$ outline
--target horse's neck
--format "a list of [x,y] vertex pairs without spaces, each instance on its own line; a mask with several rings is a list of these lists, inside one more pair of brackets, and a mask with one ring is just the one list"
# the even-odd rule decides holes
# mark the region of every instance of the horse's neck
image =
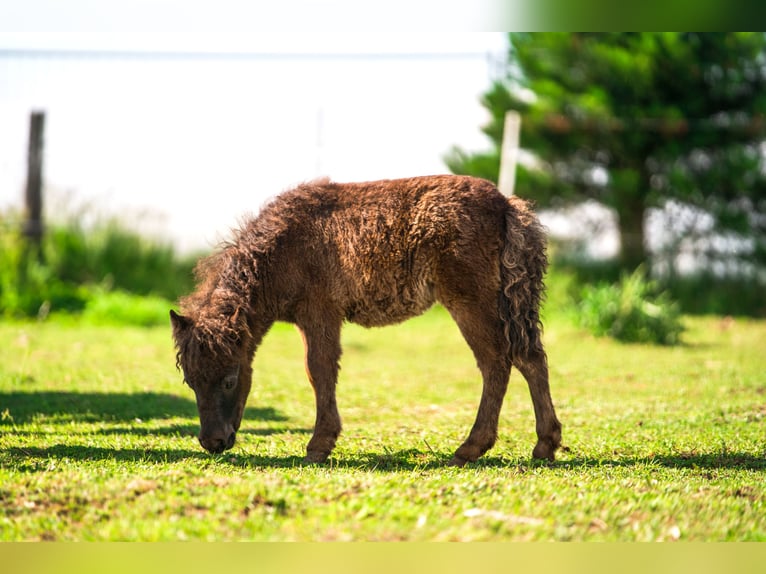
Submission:
[[250,294],[249,299],[241,303],[241,312],[243,312],[246,320],[248,345],[247,346],[249,354],[251,359],[263,339],[275,321],[275,319],[265,302],[261,292],[260,286],[256,286],[254,293]]
[[[233,298],[228,303],[234,305],[244,320],[240,335],[252,357],[264,337],[275,321],[276,316],[273,310],[274,302],[269,299],[268,295],[269,291],[268,286],[264,285],[264,273],[267,262],[257,255],[249,254],[244,259],[241,251],[237,256],[233,257],[219,279],[219,287],[229,291]],[[243,274],[248,277],[248,280],[240,280]]]
[[249,330],[249,335],[247,347],[249,357],[251,360],[266,334],[274,323],[274,320],[265,320],[262,318],[255,318],[255,320],[250,323]]

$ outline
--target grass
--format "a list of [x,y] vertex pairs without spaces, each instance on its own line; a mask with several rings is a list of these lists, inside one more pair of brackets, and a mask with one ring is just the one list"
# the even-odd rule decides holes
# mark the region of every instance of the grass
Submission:
[[591,337],[557,316],[547,321],[546,341],[549,352],[553,397],[564,428],[564,446],[555,464],[533,462],[529,457],[535,442],[531,402],[523,379],[514,372],[503,410],[498,445],[476,464],[460,469],[443,466],[472,425],[481,387],[473,359],[445,310],[437,309],[397,327],[368,330],[346,326],[338,402],[345,429],[328,465],[302,464],[314,417],[313,395],[304,373],[300,337],[291,325],[277,324],[256,355],[253,391],[235,449],[217,457],[204,453],[195,440],[198,424],[193,395],[176,371],[169,328],[98,326],[73,319],[0,323],[0,540],[534,540],[693,541],[766,540],[766,375],[763,367],[766,321],[685,317],[684,345],[672,347],[629,345]]

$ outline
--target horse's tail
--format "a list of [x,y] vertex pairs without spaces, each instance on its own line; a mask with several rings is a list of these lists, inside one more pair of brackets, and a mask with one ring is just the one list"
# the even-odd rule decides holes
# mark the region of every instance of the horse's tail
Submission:
[[506,225],[504,242],[501,254],[501,279],[502,293],[500,304],[500,311],[509,348],[509,356],[512,362],[516,358],[544,352],[542,342],[542,325],[540,319],[540,306],[544,296],[544,277],[548,264],[546,248],[547,243],[545,230],[527,202],[517,197],[511,197],[508,202],[505,218]]

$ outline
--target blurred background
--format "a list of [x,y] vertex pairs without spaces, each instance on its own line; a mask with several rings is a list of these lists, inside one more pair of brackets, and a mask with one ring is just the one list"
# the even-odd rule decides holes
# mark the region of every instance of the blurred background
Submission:
[[[503,156],[516,160],[515,194],[534,200],[552,237],[551,308],[572,309],[579,316],[596,307],[597,323],[615,323],[603,309],[626,306],[631,288],[646,322],[659,313],[675,320],[681,312],[766,316],[766,172],[764,168],[766,41],[764,34],[411,32],[376,34],[309,32],[172,36],[155,31],[147,34],[4,34],[0,39],[0,203],[3,248],[0,302],[4,316],[45,315],[52,311],[86,312],[105,298],[135,294],[161,308],[192,287],[190,270],[197,257],[213,248],[245,214],[254,214],[266,199],[298,183],[324,175],[341,182],[450,172],[471,174],[497,181]],[[31,165],[41,164],[41,223],[30,222],[29,190]],[[508,111],[520,117],[520,149],[502,150]],[[679,331],[674,326],[664,342],[675,342]],[[102,314],[120,314],[109,306]]]
[[503,33],[401,34],[327,36],[323,34],[259,35],[233,50],[208,38],[183,40],[169,49],[147,38],[112,43],[96,38],[89,44],[53,38],[34,47],[0,46],[0,206],[18,205],[24,190],[30,110],[45,111],[45,183],[48,202],[87,202],[111,212],[139,214],[143,225],[151,224],[183,251],[210,248],[246,212],[255,212],[265,199],[295,184],[324,174],[342,182],[445,172],[441,157],[453,142],[481,145],[479,126],[487,119],[478,97],[501,69],[505,53]]
[[[660,286],[678,300],[684,312],[766,316],[766,171],[764,167],[766,123],[766,36],[762,33],[514,33],[508,35],[508,58],[504,76],[483,93],[482,102],[493,118],[481,128],[493,145],[487,153],[456,145],[445,159],[453,172],[491,177],[500,170],[506,114],[512,109],[521,120],[516,187],[519,194],[537,201],[555,238],[555,261],[577,274],[579,284],[585,284],[585,299],[595,293],[587,286],[596,282],[618,283],[624,297],[611,303],[623,307],[631,284],[648,293]],[[607,287],[594,300],[603,302]],[[657,284],[651,288],[638,276]]]

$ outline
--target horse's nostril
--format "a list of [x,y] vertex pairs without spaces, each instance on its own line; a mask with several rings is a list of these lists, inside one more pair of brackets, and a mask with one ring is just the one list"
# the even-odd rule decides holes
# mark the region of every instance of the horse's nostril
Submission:
[[233,447],[236,437],[236,431],[232,431],[229,435],[224,438],[205,436],[199,436],[198,439],[202,447],[209,452],[213,454],[219,454]]
[[223,452],[227,447],[222,439],[207,439],[199,438],[199,442],[204,449],[213,454],[219,454]]

